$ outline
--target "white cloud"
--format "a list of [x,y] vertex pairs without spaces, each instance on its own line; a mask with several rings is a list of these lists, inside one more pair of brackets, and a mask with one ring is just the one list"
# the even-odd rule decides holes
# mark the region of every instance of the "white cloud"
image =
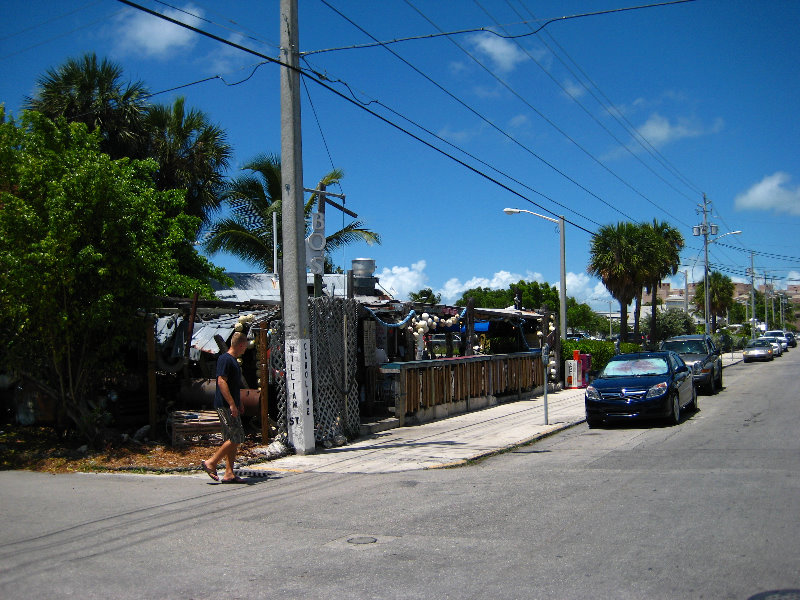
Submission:
[[[123,13],[118,21],[117,32],[117,46],[121,51],[129,53],[143,53],[147,56],[165,58],[175,51],[191,48],[197,40],[197,35],[189,30],[143,12],[130,10]],[[192,26],[199,27],[203,11],[191,4],[187,4],[177,9],[165,9],[163,14]]]
[[746,191],[735,198],[735,207],[739,210],[750,210],[773,211],[777,213],[785,213],[793,215],[800,215],[800,186],[789,184],[792,176],[787,173],[779,171],[771,175],[765,177]]
[[515,44],[507,40],[488,33],[482,33],[470,37],[470,42],[474,46],[478,53],[483,55],[488,58],[495,68],[500,72],[507,73],[513,70],[517,64],[527,59],[526,54]]
[[424,272],[426,265],[426,260],[420,260],[409,267],[401,266],[394,266],[390,268],[384,268],[379,275],[380,286],[391,292],[394,297],[403,300],[408,299],[410,292],[416,292],[423,288],[428,287],[427,282],[427,277]]
[[647,121],[638,128],[638,133],[654,146],[658,147],[680,139],[698,137],[710,132],[718,131],[721,127],[721,122],[719,119],[712,127],[708,129],[697,123],[692,122],[688,119],[682,118],[675,119],[673,122],[657,113],[653,113]]
[[[637,128],[638,135],[645,139],[652,146],[658,148],[682,139],[699,137],[720,132],[724,127],[723,119],[716,119],[709,127],[693,119],[679,117],[671,120],[657,113],[652,113],[648,119]],[[604,159],[614,159],[627,155],[631,152],[635,153],[644,151],[643,147],[636,139],[632,139],[626,148],[619,147],[605,155]]]
[[530,128],[531,123],[530,118],[526,115],[522,114],[518,114],[510,119],[508,122],[508,128],[514,130],[525,130]]
[[570,79],[561,83],[568,96],[572,98],[579,98],[586,94],[586,88],[582,85],[576,81]]

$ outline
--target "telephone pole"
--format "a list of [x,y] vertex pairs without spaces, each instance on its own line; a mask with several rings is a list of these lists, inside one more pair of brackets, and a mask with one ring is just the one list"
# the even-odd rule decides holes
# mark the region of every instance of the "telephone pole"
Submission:
[[284,293],[283,314],[284,328],[289,441],[298,454],[314,453],[315,446],[311,368],[311,351],[306,274],[304,200],[300,103],[299,38],[297,0],[280,0],[280,49],[282,61],[289,67],[280,67],[281,127],[282,225],[283,229],[283,269],[281,284]]

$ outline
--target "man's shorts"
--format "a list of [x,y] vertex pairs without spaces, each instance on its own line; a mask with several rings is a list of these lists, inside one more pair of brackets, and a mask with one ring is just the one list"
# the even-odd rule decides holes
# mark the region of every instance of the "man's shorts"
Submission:
[[233,417],[229,407],[217,408],[218,414],[222,428],[222,433],[223,441],[230,441],[236,444],[241,444],[245,441],[245,437],[240,417]]

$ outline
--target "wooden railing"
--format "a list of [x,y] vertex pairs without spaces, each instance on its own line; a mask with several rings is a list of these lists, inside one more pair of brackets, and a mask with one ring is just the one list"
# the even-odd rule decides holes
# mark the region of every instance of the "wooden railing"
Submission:
[[[531,352],[499,355],[480,355],[447,359],[389,363],[382,365],[380,369],[383,375],[394,377],[395,415],[403,425],[406,416],[422,414],[438,407],[442,407],[446,410],[442,415],[448,414],[447,407],[456,408],[455,412],[469,411],[478,399],[490,399],[494,401],[500,396],[529,392],[542,385],[544,375],[542,370],[541,351],[535,350]],[[437,416],[429,416],[424,419],[429,420]]]

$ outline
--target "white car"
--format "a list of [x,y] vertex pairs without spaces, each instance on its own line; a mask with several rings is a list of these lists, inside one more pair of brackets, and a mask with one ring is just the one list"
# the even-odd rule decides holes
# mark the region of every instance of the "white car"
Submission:
[[782,356],[783,350],[783,346],[779,339],[772,336],[761,336],[757,339],[765,340],[769,341],[773,348],[773,352],[774,356]]
[[775,337],[781,343],[783,351],[787,351],[790,343],[788,338],[782,330],[770,330],[765,332],[764,337]]

